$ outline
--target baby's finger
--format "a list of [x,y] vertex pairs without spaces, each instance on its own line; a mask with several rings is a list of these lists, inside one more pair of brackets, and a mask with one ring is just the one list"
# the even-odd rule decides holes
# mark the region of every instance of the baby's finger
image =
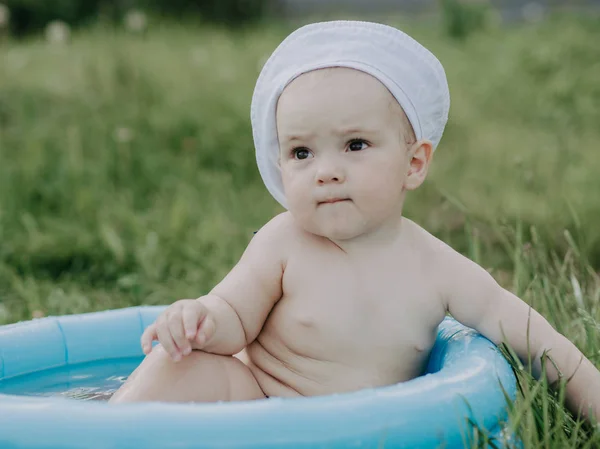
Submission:
[[186,338],[190,340],[194,338],[198,330],[199,324],[204,317],[205,311],[204,307],[186,307],[183,311],[183,325],[185,330],[185,334]]
[[153,323],[145,329],[142,335],[140,340],[143,351],[146,355],[151,352],[152,346],[152,342],[158,338],[156,331],[156,323]]
[[[169,331],[174,342],[178,350],[181,354],[186,355],[191,351],[190,343],[186,338],[183,326],[182,315],[178,313],[170,316],[168,320],[169,324]],[[189,348],[189,351],[185,351]]]
[[207,344],[214,334],[216,327],[214,321],[209,314],[204,320],[201,325],[198,333],[195,339],[196,343],[200,348]]
[[165,350],[171,357],[175,361],[180,361],[181,356],[172,338],[168,328],[169,327],[159,326],[157,329],[158,338],[161,344]]

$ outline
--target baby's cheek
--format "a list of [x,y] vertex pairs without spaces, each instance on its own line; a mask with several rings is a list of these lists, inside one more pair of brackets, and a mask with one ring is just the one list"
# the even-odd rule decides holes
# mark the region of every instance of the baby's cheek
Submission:
[[314,208],[310,190],[298,182],[290,182],[286,188],[284,183],[285,192],[288,208],[291,213],[297,220],[307,226],[314,212]]
[[298,188],[297,185],[298,183],[296,178],[292,175],[283,171],[282,174],[282,182],[284,190],[284,195],[285,193],[288,203],[296,197],[297,197]]
[[395,179],[384,176],[375,178],[372,182],[367,184],[361,192],[360,197],[363,208],[366,207],[369,215],[376,216],[387,215],[390,211],[401,199],[401,184]]
[[383,199],[386,196],[395,188],[393,181],[383,173],[378,174],[380,175],[375,175],[367,179],[362,183],[361,194],[364,200],[371,201]]
[[297,207],[301,207],[307,203],[309,198],[310,192],[308,188],[304,184],[301,179],[299,179],[296,177],[289,177],[284,183],[284,189],[289,205],[293,204]]

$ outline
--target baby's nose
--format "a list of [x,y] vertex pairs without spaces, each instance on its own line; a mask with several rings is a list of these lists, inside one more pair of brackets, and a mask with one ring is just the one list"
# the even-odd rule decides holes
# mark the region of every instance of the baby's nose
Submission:
[[342,168],[338,165],[328,163],[320,165],[317,175],[317,180],[318,184],[340,183],[345,181],[345,175]]

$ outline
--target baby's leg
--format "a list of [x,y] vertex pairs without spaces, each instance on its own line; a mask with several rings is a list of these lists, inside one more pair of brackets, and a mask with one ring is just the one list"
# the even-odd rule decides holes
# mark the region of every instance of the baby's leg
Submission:
[[124,384],[109,400],[114,403],[123,402],[157,401],[172,402],[205,402],[251,400],[265,398],[265,396],[249,368],[237,358],[198,351],[194,351],[177,363],[173,361],[161,345],[157,345],[132,374]]

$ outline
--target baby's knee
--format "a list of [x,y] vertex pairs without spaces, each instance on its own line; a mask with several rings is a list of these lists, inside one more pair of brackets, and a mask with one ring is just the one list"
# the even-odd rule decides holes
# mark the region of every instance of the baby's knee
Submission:
[[146,400],[210,402],[215,401],[249,400],[265,397],[261,389],[249,368],[236,357],[209,353],[198,350],[193,351],[176,363],[161,345],[156,345],[130,377],[117,396],[114,401],[124,402],[128,398],[132,400]]
[[188,376],[192,373],[201,370],[204,372],[208,371],[212,373],[219,372],[224,373],[231,369],[229,365],[236,360],[230,356],[214,354],[198,350],[194,350],[188,355],[183,357],[178,361],[174,361],[167,351],[158,343],[144,360],[141,364],[146,364],[151,370],[162,369],[171,373],[177,372],[179,376]]

